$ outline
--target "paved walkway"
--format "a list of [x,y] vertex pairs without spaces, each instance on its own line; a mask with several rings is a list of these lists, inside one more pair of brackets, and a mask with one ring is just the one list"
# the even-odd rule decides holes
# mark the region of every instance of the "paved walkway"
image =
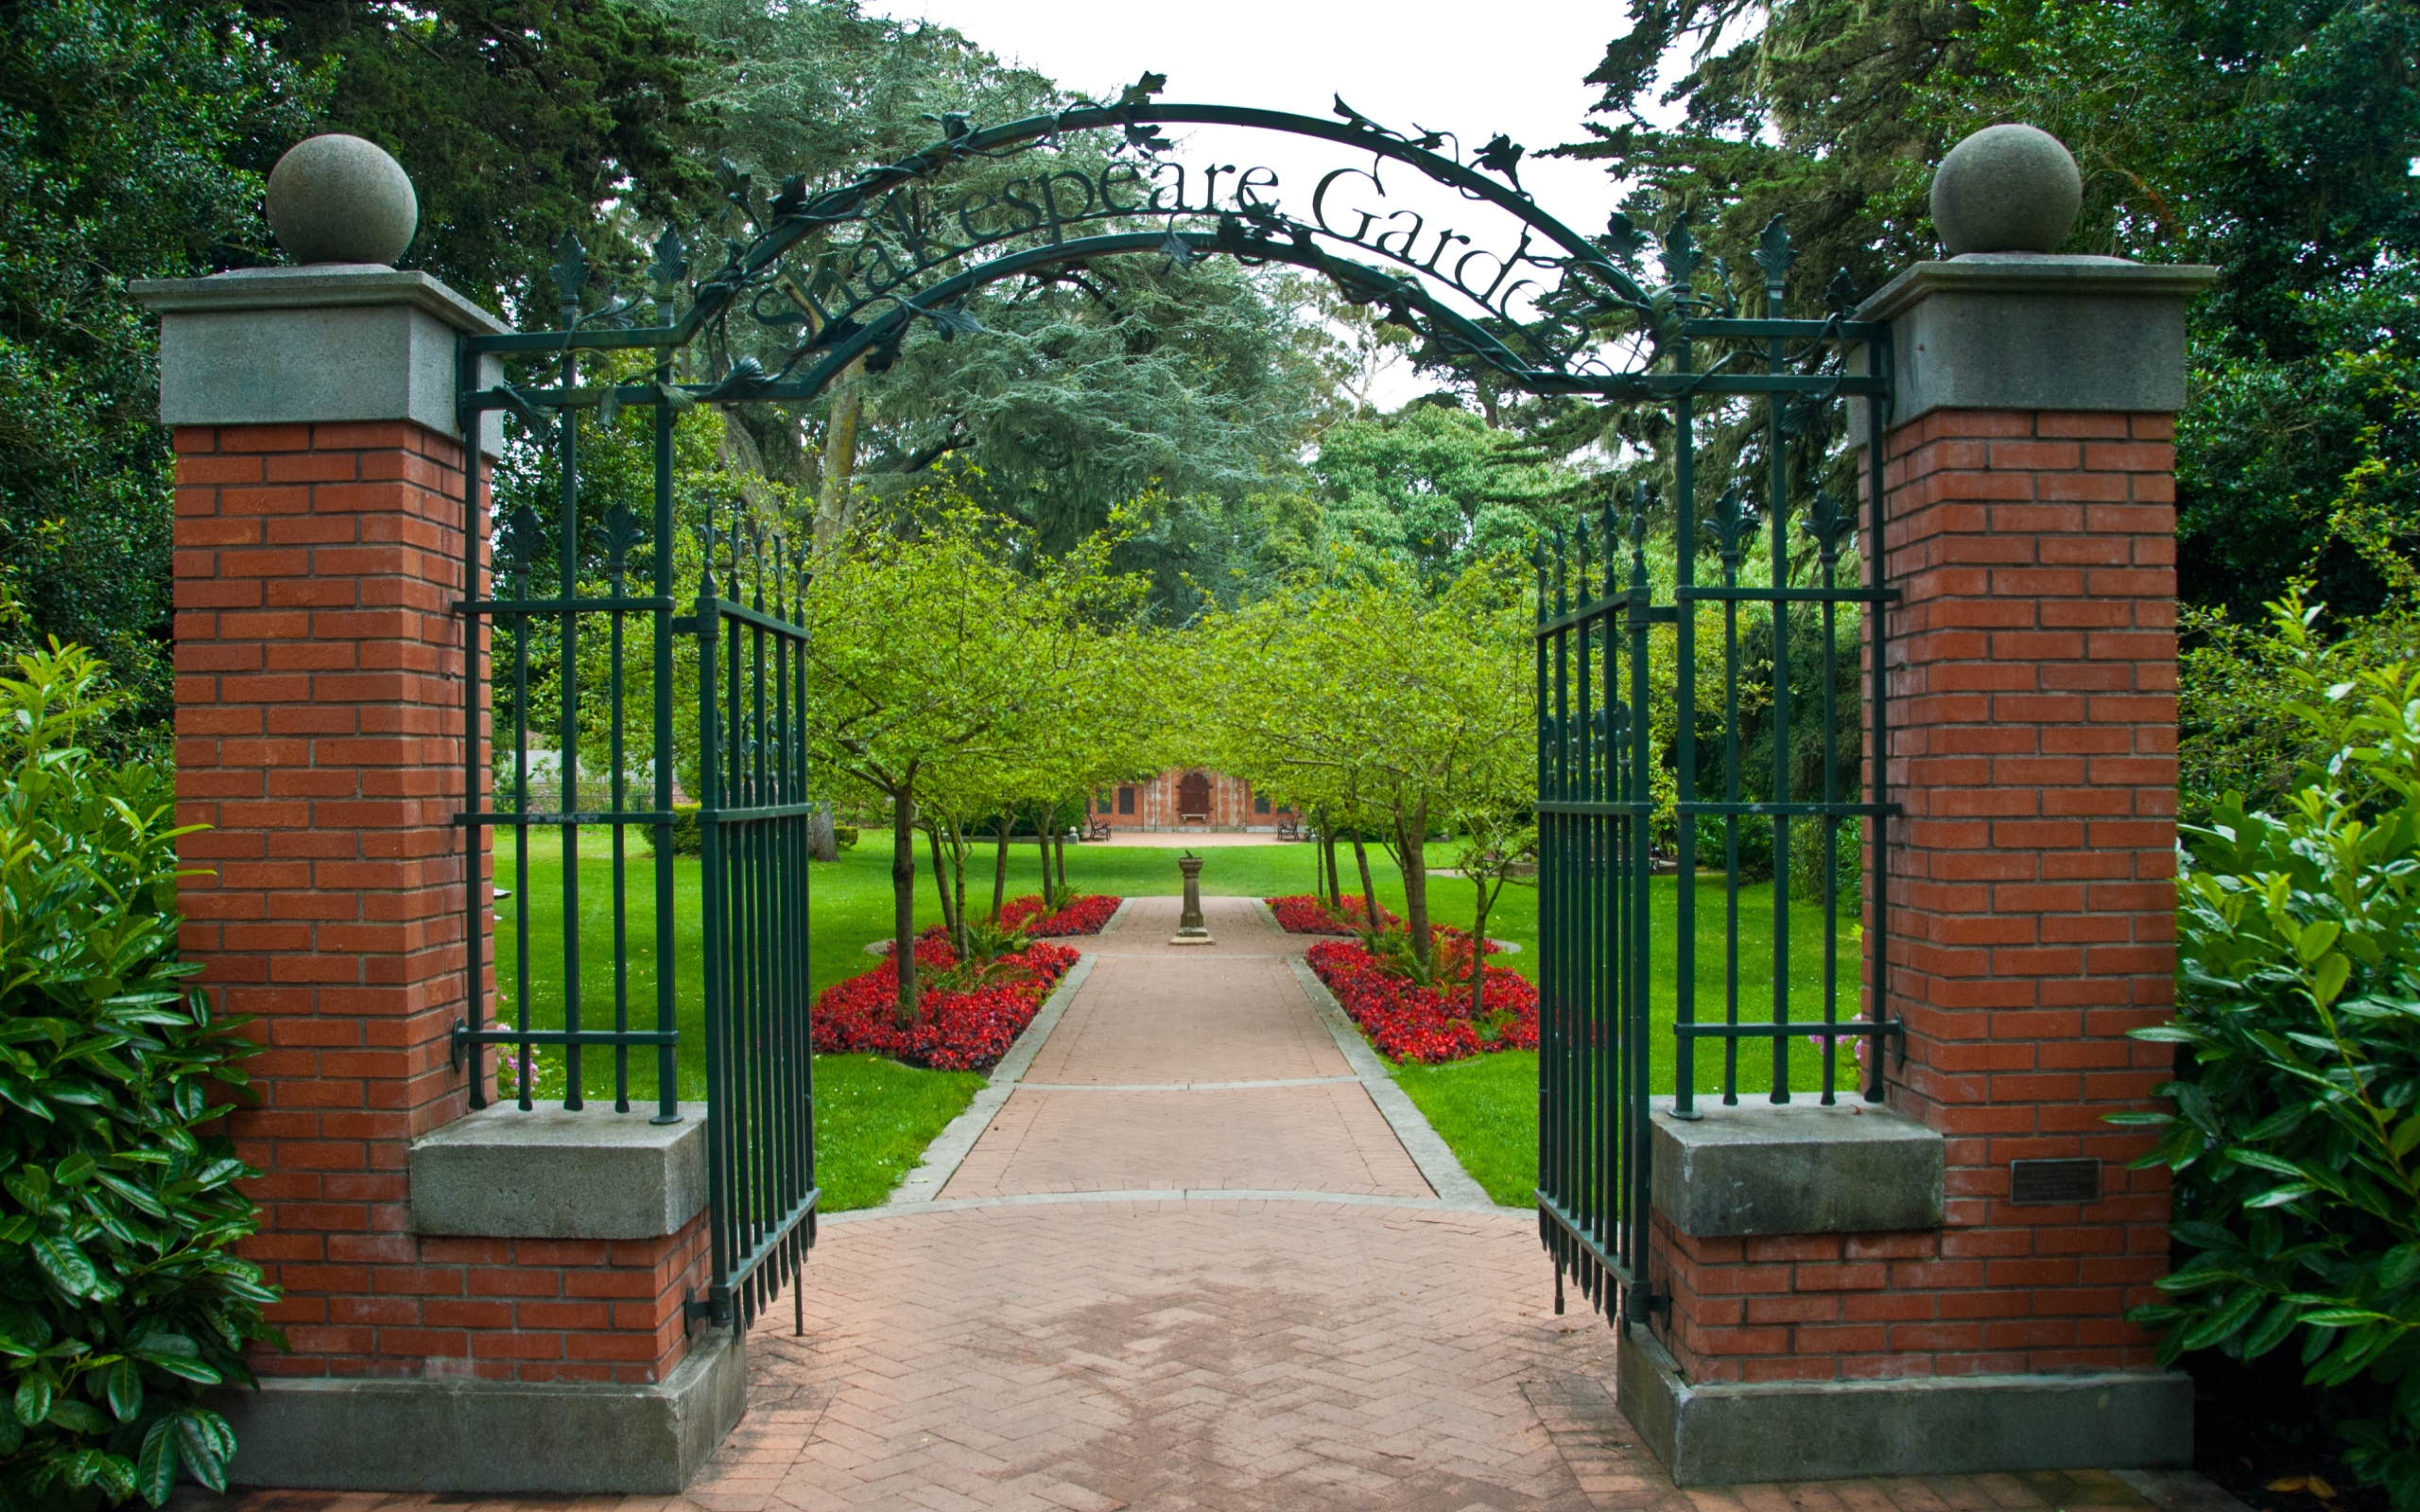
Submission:
[[[1114,1508],[1409,1512],[1936,1512],[2146,1504],[2113,1476],[1969,1477],[1680,1493],[1613,1410],[1611,1332],[1585,1313],[1558,1319],[1531,1215],[1490,1206],[1306,975],[1300,950],[1253,900],[1205,900],[1215,948],[1173,948],[1174,899],[1130,903],[977,1102],[885,1208],[829,1218],[805,1276],[804,1337],[777,1306],[751,1339],[750,1413],[684,1498],[443,1502],[446,1506],[1107,1512]],[[263,1492],[237,1502],[250,1511],[429,1506],[431,1498]]]

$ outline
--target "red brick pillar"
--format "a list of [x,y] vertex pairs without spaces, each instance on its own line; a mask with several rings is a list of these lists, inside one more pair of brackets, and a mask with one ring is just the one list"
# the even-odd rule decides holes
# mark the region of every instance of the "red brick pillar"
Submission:
[[462,642],[464,582],[464,524],[488,531],[484,455],[476,506],[466,497],[465,450],[454,425],[458,335],[503,328],[426,275],[353,265],[268,270],[138,286],[163,318],[163,414],[176,433],[175,605],[180,823],[208,827],[186,839],[182,948],[267,1048],[251,1065],[257,1100],[230,1118],[264,1228],[245,1248],[285,1295],[270,1312],[289,1345],[255,1356],[267,1388],[227,1401],[240,1441],[235,1475],[253,1484],[458,1491],[674,1491],[738,1414],[743,1371],[736,1348],[692,1350],[683,1302],[706,1282],[701,1115],[659,1129],[645,1115],[468,1108],[467,1070],[450,1055],[450,1032],[467,1011],[464,861],[465,668]]
[[2146,1107],[2171,1069],[2169,1049],[2127,1037],[2169,1016],[2174,971],[2175,658],[2171,414],[1940,408],[1891,432],[1886,444],[1887,575],[1905,595],[1891,614],[1891,783],[1907,815],[1893,826],[1889,1012],[1907,1022],[1907,1063],[1892,1074],[1891,1105],[1945,1135],[1945,1213],[1937,1254],[1900,1266],[1891,1292],[1891,1338],[1938,1374],[2151,1368],[2152,1341],[2123,1318],[2168,1268],[2168,1173],[2128,1170],[2149,1136],[2106,1124],[2107,1113]]
[[2024,253],[1918,264],[1866,302],[1858,318],[1888,323],[1893,390],[1883,443],[1888,699],[1888,889],[1886,1016],[1905,1023],[1906,1060],[1886,1054],[1886,1107],[1713,1108],[1693,1125],[1656,1115],[1650,1280],[1664,1313],[1629,1332],[1622,1366],[1623,1405],[1682,1482],[2189,1463],[2191,1384],[2156,1367],[2150,1340],[2123,1318],[2168,1268],[2166,1174],[2127,1169],[2147,1141],[2103,1120],[2150,1104],[2169,1057],[2127,1034],[2167,1017],[2173,977],[2175,744],[2172,417],[2184,401],[2184,303],[2212,271]]

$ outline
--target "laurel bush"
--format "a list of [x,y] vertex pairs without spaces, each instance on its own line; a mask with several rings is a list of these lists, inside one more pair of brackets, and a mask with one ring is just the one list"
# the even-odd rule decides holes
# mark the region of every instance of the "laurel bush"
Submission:
[[2120,1114],[2118,1120],[2163,1128],[2148,1164],[2167,1164],[2177,1175],[2177,1241],[2192,1257],[2159,1285],[2169,1299],[2132,1314],[2159,1332],[2162,1361],[2204,1349],[2248,1360],[2293,1343],[2312,1382],[2342,1400],[2348,1463],[2369,1482],[2384,1485],[2397,1512],[2420,1512],[2420,667],[2392,665],[2332,682],[2313,656],[2291,664],[2284,710],[2328,754],[2272,813],[2248,811],[2239,791],[2218,800],[2206,824],[2187,827],[2187,860],[2179,885],[2180,988],[2176,1021],[2138,1035],[2185,1047],[2170,1113]]
[[225,1102],[253,1047],[182,981],[199,968],[175,958],[177,858],[172,781],[155,767],[112,765],[94,754],[90,737],[112,710],[104,668],[87,650],[52,644],[0,674],[0,759],[8,766],[0,804],[0,1508],[75,1508],[142,1499],[160,1505],[182,1472],[219,1489],[234,1445],[227,1424],[199,1396],[210,1384],[251,1382],[242,1352],[250,1341],[275,1338],[261,1312],[277,1296],[231,1247],[257,1228],[255,1210],[233,1184],[250,1174],[221,1131]]

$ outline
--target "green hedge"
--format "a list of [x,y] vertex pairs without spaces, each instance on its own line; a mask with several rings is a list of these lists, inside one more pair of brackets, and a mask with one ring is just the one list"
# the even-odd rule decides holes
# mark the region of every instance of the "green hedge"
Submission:
[[165,1498],[181,1469],[219,1489],[233,1443],[226,1421],[199,1403],[201,1386],[251,1380],[241,1356],[248,1342],[275,1339],[261,1312],[277,1296],[231,1246],[257,1229],[256,1211],[233,1184],[250,1175],[223,1134],[224,1089],[246,1081],[239,1062],[256,1048],[181,984],[197,967],[175,961],[177,858],[172,780],[147,765],[111,766],[84,745],[108,713],[103,669],[87,651],[57,648],[18,658],[13,675],[0,675],[0,757],[9,767],[0,803],[0,1507],[53,1508]]
[[[674,817],[671,828],[671,853],[677,856],[700,856],[702,852],[702,834],[699,818],[700,805],[676,803],[673,807]],[[640,827],[651,852],[655,850],[657,831],[653,824]]]
[[2152,1159],[2176,1174],[2179,1244],[2191,1257],[2159,1286],[2170,1299],[2133,1314],[2160,1332],[2162,1361],[2207,1348],[2247,1361],[2292,1344],[2313,1383],[2328,1389],[2357,1474],[2386,1486],[2399,1512],[2420,1512],[2420,668],[2395,666],[2330,683],[2310,661],[2292,669],[2282,707],[2330,758],[2273,813],[2248,813],[2239,793],[2220,799],[2207,825],[2187,828],[2189,857],[2180,883],[2180,990],[2176,1022],[2138,1035],[2184,1046],[2172,1112],[2119,1116],[2164,1131]]

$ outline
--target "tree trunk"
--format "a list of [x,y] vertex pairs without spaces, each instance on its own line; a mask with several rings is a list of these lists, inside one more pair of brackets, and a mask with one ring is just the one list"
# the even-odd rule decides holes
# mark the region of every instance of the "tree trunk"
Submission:
[[1363,890],[1364,909],[1371,931],[1374,934],[1380,930],[1380,918],[1374,897],[1374,886],[1363,838],[1357,827],[1352,839],[1352,844]]
[[953,907],[950,885],[942,855],[940,822],[936,820],[926,823],[924,827],[928,842],[931,863],[942,911],[943,927],[955,950],[959,940],[958,924]]
[[996,830],[995,858],[992,909],[992,919],[996,924],[1003,911],[1009,868],[1009,853],[1012,818],[1011,814],[1004,813],[999,817]]
[[1053,882],[1046,825],[1041,811],[1037,808],[1033,812],[1032,821],[1036,830],[1037,854],[1041,882],[1041,893],[1045,913],[1050,912],[1056,905],[1056,891]]
[[1326,900],[1332,909],[1340,914],[1342,907],[1340,875],[1335,836],[1322,820],[1320,842],[1323,857],[1327,892]]
[[820,481],[821,487],[813,530],[813,546],[818,558],[854,525],[854,481],[863,411],[862,358],[846,369],[831,401]]
[[1477,895],[1477,907],[1473,936],[1473,958],[1470,982],[1470,1016],[1476,1022],[1483,1013],[1484,949],[1487,941],[1486,927],[1495,896],[1484,878],[1475,876],[1473,880]]
[[917,877],[912,846],[915,833],[912,799],[905,793],[893,794],[893,845],[892,880],[894,898],[894,958],[898,984],[894,1022],[903,1028],[914,1024],[919,1015],[919,997],[914,947],[914,894]]
[[1428,905],[1425,850],[1427,804],[1424,799],[1408,820],[1398,810],[1394,820],[1398,854],[1407,901],[1406,920],[1413,955],[1424,979],[1434,971],[1433,942]]
[[968,849],[964,834],[953,820],[947,827],[947,848],[951,862],[953,897],[953,948],[961,960],[969,958],[971,943],[966,904],[966,863]]
[[1058,832],[1054,823],[1054,831],[1051,841],[1051,850],[1056,861],[1057,894],[1063,900],[1068,896],[1069,889],[1066,878],[1065,862],[1065,846],[1063,833]]

